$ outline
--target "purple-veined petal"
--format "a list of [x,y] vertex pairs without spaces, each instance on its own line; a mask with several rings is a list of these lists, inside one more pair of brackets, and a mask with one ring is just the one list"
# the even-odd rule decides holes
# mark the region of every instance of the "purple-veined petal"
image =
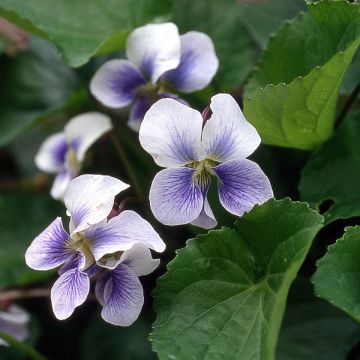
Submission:
[[254,205],[263,203],[273,197],[271,185],[267,177],[256,163],[247,159],[242,159],[240,160],[231,160],[217,166],[214,170],[219,179],[218,190],[220,201],[226,210],[233,214],[240,216],[245,212],[250,211]]
[[147,247],[159,252],[165,251],[165,244],[150,224],[136,213],[134,211],[126,210],[111,219],[108,222],[104,221],[88,228],[85,234],[85,238],[89,243],[96,262],[105,255],[120,251],[129,250],[134,244],[139,243],[143,244]]
[[135,131],[138,132],[142,121],[145,115],[145,114],[149,109],[153,103],[149,96],[139,96],[131,107],[129,115],[129,119],[128,123],[127,123],[130,128]]
[[158,267],[160,263],[160,259],[153,259],[150,251],[148,247],[140,243],[138,243],[133,245],[130,249],[125,251],[122,255],[120,261],[129,267],[135,272],[137,276],[141,276],[150,274],[152,272]]
[[212,111],[212,115],[205,125],[203,131],[202,138],[202,142],[206,156],[215,160],[222,162],[235,159],[240,159],[245,158],[252,154],[259,145],[261,141],[260,137],[256,130],[244,117],[241,110],[235,100],[229,94],[219,94],[212,97],[210,107]]
[[105,302],[104,297],[104,293],[105,287],[107,283],[111,276],[111,272],[106,270],[102,270],[104,271],[101,271],[95,285],[95,295],[97,299],[102,306],[104,306]]
[[139,135],[139,139],[142,146],[147,152],[151,154],[157,164],[163,167],[171,167],[183,165],[195,160],[200,160],[201,148],[201,134],[203,121],[200,113],[188,107],[173,99],[161,99],[153,105],[145,115],[144,119],[140,127]]
[[51,299],[53,311],[57,319],[63,320],[71,316],[75,308],[82,304],[87,298],[90,288],[90,281],[88,275],[82,272],[77,268],[75,268],[63,273],[54,284],[51,290]]
[[35,157],[35,162],[38,168],[43,171],[49,173],[56,173],[62,170],[64,166],[66,154],[68,149],[68,145],[64,133],[60,132],[52,135],[45,140],[42,144],[38,152]]
[[141,311],[143,305],[144,299],[142,286],[137,276],[134,271],[124,264],[120,264],[116,269],[111,272],[111,276],[105,285],[103,294],[104,306],[101,314],[104,320],[114,325],[127,326],[131,325],[138,317]]
[[65,193],[70,182],[76,175],[65,167],[55,178],[50,192],[51,196],[55,199],[59,200],[63,200],[65,195]]
[[201,32],[192,31],[180,36],[181,44],[181,58],[179,66],[175,69],[168,71],[162,76],[162,80],[172,83],[178,91],[187,93],[202,89],[209,84],[216,73],[218,68],[219,62],[215,52],[214,45],[210,37]]
[[109,117],[103,114],[96,112],[89,112],[77,116],[73,118],[69,121],[65,127],[64,132],[69,144],[72,146],[76,154],[77,159],[80,163],[83,160],[86,152],[89,147],[104,134],[112,129],[111,121]]
[[217,224],[217,222],[209,204],[207,197],[205,197],[204,204],[203,208],[199,215],[195,220],[191,222],[191,224],[202,228],[209,229],[215,227]]
[[66,247],[69,237],[66,231],[64,230],[61,218],[58,217],[39,235],[32,241],[25,254],[26,265],[36,270],[47,270],[52,269],[62,264],[70,258],[72,254],[72,251]]
[[115,196],[122,191],[128,188],[130,186],[117,179],[110,176],[96,175],[81,175],[70,182],[64,198],[65,205],[72,219],[74,227],[72,234],[87,229],[90,225],[98,223],[107,218],[113,206]]
[[162,74],[169,70],[176,68],[180,61],[180,37],[176,25],[172,23],[165,23],[161,24],[149,24],[136,29],[128,36],[126,47],[126,52],[128,59],[146,74],[151,80],[154,84]]
[[194,183],[192,178],[194,173],[194,169],[185,168],[173,168],[161,170],[154,178],[150,189],[149,199],[152,211],[157,220],[166,225],[177,225],[189,223],[195,220],[199,215],[203,207],[204,199],[204,190]]
[[[28,336],[28,324],[30,317],[28,313],[17,305],[12,304],[4,310],[0,312],[0,331],[10,335],[16,339],[20,341],[24,341]],[[8,343],[2,339],[0,339],[0,345],[8,346]]]
[[134,64],[127,60],[110,60],[100,67],[100,68],[96,73],[93,78],[90,85],[90,90],[96,99],[106,106],[112,108],[121,108],[129,105],[134,100],[136,93],[138,87],[145,84],[146,82],[142,74]]

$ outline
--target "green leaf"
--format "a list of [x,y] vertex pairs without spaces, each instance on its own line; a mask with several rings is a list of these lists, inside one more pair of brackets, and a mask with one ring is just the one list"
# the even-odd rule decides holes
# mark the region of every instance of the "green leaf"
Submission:
[[31,270],[25,263],[24,255],[27,248],[35,237],[57,216],[59,216],[62,206],[53,200],[48,195],[38,194],[4,194],[0,195],[0,288],[10,286],[21,286],[48,278],[51,273]]
[[176,258],[168,266],[168,272],[160,278],[154,294],[157,317],[152,335],[153,347],[161,359],[212,359],[217,358],[230,359],[274,359],[275,348],[289,288],[303,262],[314,237],[322,225],[322,217],[308,208],[307,204],[292,202],[288,199],[271,201],[256,207],[237,221],[235,229],[224,228],[188,241],[186,247],[178,251]]
[[133,360],[145,360],[156,359],[155,355],[151,350],[150,344],[148,338],[151,326],[149,322],[143,316],[134,323],[134,324],[127,328],[115,327],[105,322],[101,319],[94,319],[87,328],[84,334],[82,350],[82,360],[94,360],[105,359],[110,360],[114,359]]
[[1,64],[4,75],[1,82],[2,96],[0,102],[0,146],[7,144],[17,136],[43,118],[52,111],[59,110],[64,107],[71,107],[85,96],[80,92],[78,93],[74,91],[79,86],[76,74],[62,62],[54,47],[46,41],[33,37],[30,50],[19,55],[10,61]]
[[315,293],[319,296],[327,300],[347,313],[351,317],[360,322],[360,265],[359,259],[360,247],[360,226],[354,227],[346,227],[344,236],[336,241],[336,243],[330,246],[325,256],[317,262],[317,270],[313,278],[313,282],[315,287]]
[[286,311],[280,336],[277,351],[277,360],[333,360],[346,359],[353,346],[355,346],[360,336],[360,329],[359,325],[340,311],[328,304],[319,301],[314,303],[301,304],[296,306],[289,307]]
[[309,202],[311,206],[323,212],[326,224],[338,219],[360,216],[360,196],[359,189],[360,167],[360,144],[359,140],[360,130],[360,113],[356,113],[346,118],[344,122],[335,133],[333,137],[326,142],[316,151],[312,155],[309,161],[303,169],[299,186],[300,195],[301,199]]
[[322,143],[331,136],[335,119],[337,101],[344,75],[360,43],[360,4],[353,4],[343,1],[324,0],[317,3],[308,4],[310,12],[302,13],[291,22],[286,23],[269,42],[268,49],[264,52],[257,71],[255,72],[246,89],[247,98],[244,103],[244,111],[247,118],[257,129],[265,143],[273,145],[309,150]]
[[128,31],[136,27],[168,14],[171,7],[171,0],[98,0],[91,1],[83,0],[70,1],[44,0],[34,0],[30,2],[18,0],[0,0],[0,14],[21,27],[52,40],[59,48],[68,64],[75,67],[85,64],[101,47],[101,54],[104,50],[111,51],[118,49],[124,44],[120,39],[118,47],[113,39],[125,36]]
[[284,19],[293,17],[303,6],[303,0],[293,0],[290,5],[288,0],[271,0],[265,4],[241,5],[234,0],[213,1],[176,0],[174,4],[174,18],[182,33],[195,30],[206,32],[213,39],[219,60],[219,68],[216,80],[221,91],[227,91],[242,84],[250,71],[257,56],[258,48],[265,44],[270,33],[276,29]]

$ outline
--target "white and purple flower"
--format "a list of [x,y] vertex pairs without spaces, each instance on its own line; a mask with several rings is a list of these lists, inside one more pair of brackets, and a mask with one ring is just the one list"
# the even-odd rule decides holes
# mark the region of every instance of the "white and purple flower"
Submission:
[[206,34],[194,31],[188,32],[180,36],[176,25],[172,23],[165,23],[161,24],[149,24],[136,29],[129,35],[126,45],[126,53],[128,60],[123,59],[111,60],[105,63],[97,72],[91,81],[90,88],[93,95],[104,105],[111,108],[120,108],[131,105],[128,125],[137,132],[141,122],[146,112],[154,102],[161,98],[173,98],[183,102],[174,92],[189,93],[203,88],[208,85],[216,73],[218,66],[218,59],[215,53],[213,42]]
[[[30,320],[30,317],[28,313],[20,307],[14,304],[11,304],[4,309],[0,311],[0,331],[5,333],[20,341],[26,340],[28,336],[28,324]],[[8,346],[8,343],[4,340],[0,338],[0,345]]]
[[260,204],[273,197],[271,185],[267,177],[256,163],[246,159],[259,145],[261,140],[256,130],[245,118],[235,100],[229,94],[219,94],[211,98],[210,109],[212,113],[209,119],[204,119],[199,112],[172,99],[162,99],[155,103],[146,114],[140,128],[139,137],[142,147],[153,156],[155,162],[160,166],[165,168],[156,175],[152,183],[150,191],[150,205],[154,215],[161,223],[168,225],[177,225],[189,223],[205,228],[210,228],[216,225],[216,221],[207,199],[207,194],[212,177],[217,178],[219,199],[224,208],[231,213],[239,216],[248,211],[256,204]]
[[165,251],[165,244],[150,224],[133,211],[127,210],[112,218],[108,217],[113,207],[115,195],[126,189],[128,185],[110,176],[94,175],[82,175],[71,181],[65,196],[64,200],[70,220],[70,233],[64,230],[61,218],[56,219],[37,237],[32,242],[25,255],[27,266],[37,270],[47,270],[62,266],[59,271],[60,276],[53,286],[51,293],[51,300],[54,313],[58,319],[66,319],[73,313],[74,309],[85,301],[90,289],[90,278],[97,275],[96,294],[99,301],[103,306],[102,315],[104,320],[116,325],[127,326],[136,320],[141,310],[143,303],[143,291],[138,276],[150,273],[159,265],[159,261],[152,258],[150,249],[160,252]]
[[104,134],[112,129],[111,119],[103,114],[95,112],[90,112],[76,116],[69,121],[62,132],[55,133],[46,139],[41,146],[35,158],[35,162],[38,168],[44,172],[57,174],[51,190],[52,197],[56,199],[63,199],[65,192],[70,181],[77,176],[80,171],[82,162],[89,147]]

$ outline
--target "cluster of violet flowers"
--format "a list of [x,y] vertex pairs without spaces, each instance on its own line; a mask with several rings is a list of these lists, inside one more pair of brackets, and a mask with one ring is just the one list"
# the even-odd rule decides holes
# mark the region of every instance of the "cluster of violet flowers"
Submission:
[[[213,43],[207,35],[193,31],[180,36],[176,24],[148,24],[135,30],[129,35],[126,46],[127,59],[110,60],[101,66],[91,81],[90,89],[95,98],[110,109],[131,106],[128,125],[138,132],[141,145],[163,169],[158,172],[151,185],[149,196],[150,206],[155,218],[165,225],[191,224],[204,228],[213,228],[217,223],[206,195],[213,179],[217,184],[220,203],[230,213],[240,216],[273,196],[270,182],[257,164],[246,158],[256,150],[261,140],[255,128],[247,121],[235,100],[228,93],[213,96],[209,107],[202,113],[191,108],[175,91],[186,93],[202,89],[210,83],[218,68],[218,62]],[[58,268],[59,277],[51,289],[52,308],[57,319],[67,319],[86,299],[90,290],[90,279],[95,281],[95,294],[102,307],[102,319],[115,325],[128,326],[139,316],[144,300],[142,286],[137,277],[148,274],[158,267],[160,261],[152,258],[151,251],[164,252],[165,244],[150,224],[133,211],[125,210],[119,213],[112,211],[115,197],[130,186],[119,180],[105,175],[79,175],[87,149],[112,128],[110,117],[99,113],[93,112],[77,116],[69,121],[63,132],[52,135],[43,143],[35,159],[37,166],[44,171],[57,174],[50,194],[55,198],[64,201],[69,218],[69,231],[65,231],[61,217],[56,218],[30,245],[25,255],[27,265],[36,270],[47,270]]]

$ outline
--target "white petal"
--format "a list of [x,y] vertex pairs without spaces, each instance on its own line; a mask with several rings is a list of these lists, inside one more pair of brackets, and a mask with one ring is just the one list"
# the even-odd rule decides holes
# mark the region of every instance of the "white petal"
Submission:
[[126,53],[129,60],[150,77],[152,82],[155,83],[162,74],[167,71],[176,68],[180,61],[180,38],[176,24],[170,23],[164,23],[162,24],[150,24],[137,28],[129,35],[126,46]]
[[57,200],[63,200],[64,198],[65,193],[70,182],[76,175],[75,173],[73,176],[73,173],[65,169],[56,176],[54,181],[50,192],[52,197]]
[[261,142],[261,139],[255,128],[246,120],[240,108],[234,99],[229,94],[219,94],[212,97],[210,107],[212,111],[212,116],[206,123],[203,130],[202,141],[205,153],[210,157],[220,162],[235,159],[242,159],[247,157],[254,152]]
[[70,182],[64,198],[65,205],[72,219],[74,226],[72,234],[87,229],[90,225],[98,223],[107,218],[113,206],[115,196],[122,191],[128,188],[130,186],[117,179],[110,176],[96,175],[81,175]]
[[181,42],[181,60],[179,66],[175,69],[168,71],[163,75],[162,79],[173,84],[178,91],[187,93],[202,89],[210,83],[217,71],[219,62],[215,52],[214,45],[210,37],[205,34],[200,32],[192,31],[180,36]]
[[68,149],[68,147],[65,135],[61,131],[52,135],[45,140],[42,144],[38,152],[35,157],[35,162],[38,168],[43,171],[49,173],[56,173],[61,171],[64,166],[66,153]]
[[139,131],[139,139],[142,146],[145,150],[153,156],[154,160],[159,166],[166,167],[180,166],[195,160],[198,160],[201,153],[201,135],[203,119],[199,112],[173,99],[166,98],[158,101],[153,105],[145,115]]
[[138,243],[133,245],[130,249],[124,252],[121,257],[120,262],[124,263],[129,267],[139,276],[150,274],[152,272],[158,267],[160,263],[160,259],[153,259],[150,251],[148,247],[143,244]]
[[111,121],[109,117],[103,114],[96,112],[89,112],[77,116],[71,119],[65,127],[64,132],[69,144],[72,146],[76,153],[78,161],[82,161],[88,148],[98,139],[104,134],[112,129]]
[[96,261],[97,261],[105,255],[130,249],[135,243],[140,243],[158,252],[161,252],[165,250],[165,244],[151,225],[134,211],[126,210],[112,218],[108,222],[104,221],[96,224],[88,228],[85,235],[90,245],[91,249]]
[[145,85],[146,81],[138,69],[128,60],[110,60],[101,66],[92,79],[90,86],[90,90],[97,100],[106,106],[112,108],[121,108],[129,105],[134,100],[138,86]]

